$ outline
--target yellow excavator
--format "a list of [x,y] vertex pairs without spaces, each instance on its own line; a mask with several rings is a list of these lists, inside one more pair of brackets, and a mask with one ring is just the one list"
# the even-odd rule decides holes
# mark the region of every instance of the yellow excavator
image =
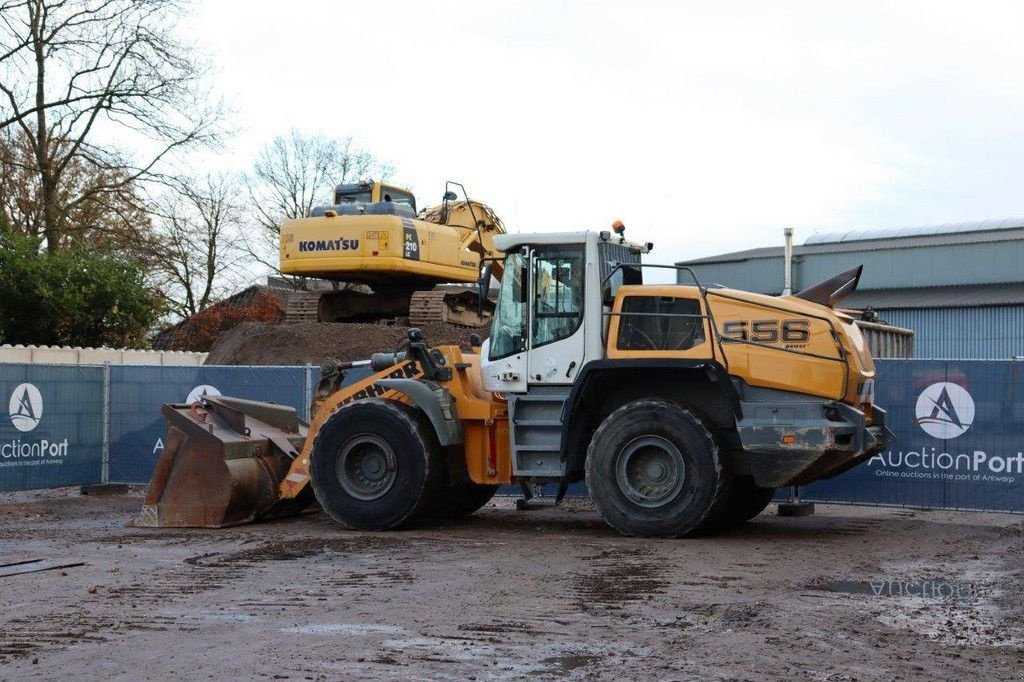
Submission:
[[[875,370],[870,352],[854,320],[833,307],[856,288],[861,269],[847,271],[794,295],[775,297],[704,285],[686,267],[646,265],[641,258],[654,245],[629,241],[620,231],[496,235],[504,270],[489,338],[467,352],[456,346],[432,347],[419,330],[409,329],[407,349],[377,354],[361,363],[325,362],[312,405],[312,422],[306,425],[291,407],[210,395],[191,405],[164,405],[168,434],[136,525],[220,527],[296,513],[316,503],[345,528],[376,531],[400,527],[416,519],[467,515],[482,507],[502,484],[558,484],[558,501],[570,483],[584,480],[597,510],[610,526],[627,535],[675,537],[720,530],[760,514],[780,486],[805,484],[840,474],[892,444],[884,410],[874,403]],[[693,285],[643,284],[643,271],[651,267],[675,268],[693,277]],[[348,367],[370,366],[372,376],[346,383]]]
[[[461,183],[447,182],[442,204],[417,212],[415,196],[407,190],[379,181],[337,185],[333,205],[315,207],[309,217],[285,221],[280,230],[279,268],[282,273],[338,282],[332,290],[305,292],[290,296],[285,316],[289,322],[312,321],[328,322],[365,321],[407,317],[413,326],[441,322],[465,326],[479,326],[488,320],[494,304],[477,296],[474,289],[464,285],[501,276],[501,262],[495,260],[494,236],[506,233],[501,221],[487,205],[469,199]],[[459,200],[454,188],[461,189],[463,200]]]

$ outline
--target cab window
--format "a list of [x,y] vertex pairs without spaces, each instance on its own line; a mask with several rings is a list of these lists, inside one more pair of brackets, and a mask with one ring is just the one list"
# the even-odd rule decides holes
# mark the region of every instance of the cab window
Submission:
[[580,328],[583,314],[583,289],[584,279],[582,250],[575,247],[548,247],[536,249],[533,261],[533,312],[532,349],[571,336]]
[[701,344],[705,341],[704,325],[700,304],[697,299],[657,296],[626,296],[621,309],[617,346],[618,350],[647,351],[682,351]]
[[414,196],[410,193],[393,187],[383,186],[381,197],[382,201],[403,204],[410,207],[415,212],[416,208]]

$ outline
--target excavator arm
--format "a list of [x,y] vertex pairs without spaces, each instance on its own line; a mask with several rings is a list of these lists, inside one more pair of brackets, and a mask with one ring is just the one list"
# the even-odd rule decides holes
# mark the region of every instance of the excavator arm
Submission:
[[[461,237],[460,248],[477,254],[481,260],[488,258],[497,258],[501,252],[494,246],[494,237],[506,232],[504,225],[495,212],[488,206],[480,202],[470,200],[452,202],[428,208],[421,213],[420,218],[426,222],[447,225],[459,229]],[[503,262],[499,260],[493,263],[491,274],[500,281],[503,273]]]

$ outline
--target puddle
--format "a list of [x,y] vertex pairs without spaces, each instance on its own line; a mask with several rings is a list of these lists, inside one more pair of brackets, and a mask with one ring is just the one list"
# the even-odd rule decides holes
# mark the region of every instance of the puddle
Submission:
[[978,590],[974,584],[961,581],[945,579],[926,579],[924,580],[874,580],[866,581],[836,580],[817,583],[808,587],[815,590],[840,593],[866,595],[877,597],[891,597],[971,603],[978,597]]
[[337,635],[369,635],[373,634],[392,635],[404,634],[405,630],[400,627],[372,624],[348,623],[328,623],[324,624],[311,624],[281,629],[281,632],[292,634]]

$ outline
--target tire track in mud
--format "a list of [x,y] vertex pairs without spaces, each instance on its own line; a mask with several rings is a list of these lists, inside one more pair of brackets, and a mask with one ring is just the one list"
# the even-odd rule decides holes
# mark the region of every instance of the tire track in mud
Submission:
[[668,585],[663,567],[656,563],[654,555],[650,551],[640,548],[615,548],[600,550],[581,559],[590,564],[593,570],[569,575],[576,598],[575,603],[580,609],[586,611],[597,609],[610,610],[620,610],[628,603],[650,600],[655,595],[664,593]]
[[46,648],[61,648],[82,642],[104,642],[108,639],[100,632],[112,625],[112,621],[95,618],[80,608],[62,612],[27,618],[12,618],[6,622],[0,636],[0,665],[17,658],[26,657]]
[[[385,563],[423,543],[370,536],[358,536],[353,538],[303,539],[263,542],[255,546],[231,552],[209,552],[186,558],[179,563],[130,581],[89,588],[89,601],[72,606],[59,606],[46,613],[29,618],[11,618],[0,631],[0,664],[81,643],[102,643],[132,631],[166,631],[189,632],[198,630],[187,615],[163,615],[155,612],[189,603],[200,595],[223,589],[252,578],[265,562],[285,562],[337,555],[360,555],[360,570],[335,573],[323,581],[326,590],[296,595],[288,590],[272,601],[234,602],[238,606],[254,608],[277,607],[307,607],[337,594],[340,587],[361,588],[381,581],[406,584],[413,582],[413,575],[400,567],[382,571],[373,568],[374,564]],[[173,546],[204,538],[188,533],[155,536],[161,546]],[[124,536],[107,536],[96,542],[126,544]],[[141,539],[133,534],[131,540]]]
[[0,663],[82,643],[102,643],[132,631],[195,631],[176,616],[157,614],[156,610],[187,602],[198,595],[220,589],[246,577],[244,571],[198,569],[192,566],[180,565],[151,574],[143,580],[118,583],[90,586],[87,591],[89,596],[73,606],[61,605],[46,613],[29,618],[11,618],[0,631]]

